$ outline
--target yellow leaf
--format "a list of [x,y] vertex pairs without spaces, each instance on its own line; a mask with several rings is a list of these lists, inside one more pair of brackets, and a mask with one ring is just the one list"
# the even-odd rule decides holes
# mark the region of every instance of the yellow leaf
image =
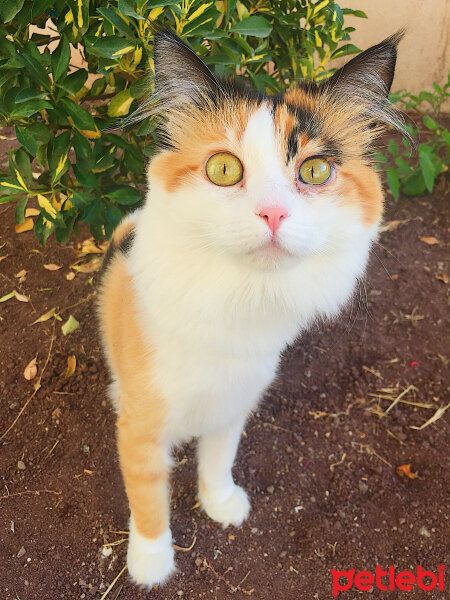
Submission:
[[15,229],[16,233],[20,233],[28,231],[33,229],[34,225],[34,222],[32,218],[26,218],[24,222],[19,224],[15,224]]
[[65,16],[65,23],[68,25],[73,22],[73,14],[71,9],[69,9]]
[[135,51],[133,60],[131,65],[131,69],[134,70],[136,69],[140,62],[141,61],[143,52],[142,47],[138,46]]
[[27,208],[25,214],[26,217],[38,216],[40,213],[39,209],[33,208]]
[[47,321],[56,315],[56,307],[54,307],[42,315],[32,323],[32,325],[43,322]]
[[133,45],[129,45],[131,46],[128,46],[119,50],[112,54],[112,57],[118,57],[131,51],[134,50],[135,46]]
[[67,358],[67,367],[65,372],[64,377],[67,378],[71,377],[75,372],[76,368],[76,355],[72,355]]
[[25,191],[29,191],[28,190],[24,181],[21,175],[17,169],[15,169],[15,173],[18,181],[19,183]]
[[5,181],[4,182],[0,182],[0,185],[4,187],[7,187],[22,190],[22,187],[19,186]]
[[129,90],[123,90],[118,93],[110,102],[108,108],[108,115],[112,117],[117,117],[127,115],[133,100]]
[[23,374],[25,379],[27,380],[31,380],[35,378],[37,374],[37,371],[36,358],[33,358],[28,364],[25,368]]
[[78,0],[78,15],[77,20],[78,28],[82,28],[83,24],[83,13],[82,15],[83,0]]
[[24,295],[19,293],[15,290],[14,293],[16,299],[21,302],[29,302],[29,298],[28,297]]
[[22,269],[22,270],[15,274],[14,277],[20,279],[25,278],[27,274],[27,271],[24,269]]
[[67,199],[64,204],[63,209],[65,211],[70,210],[73,206],[72,202],[68,199]]
[[160,7],[153,8],[150,12],[148,17],[150,21],[151,20],[155,20],[161,15],[164,10],[164,6],[160,6]]
[[434,245],[439,243],[437,239],[435,237],[431,236],[425,236],[420,238],[421,241],[429,245]]
[[48,264],[45,264],[43,265],[45,269],[51,271],[55,271],[61,269],[62,267],[61,265],[57,265],[52,263]]
[[88,130],[79,130],[81,134],[85,137],[89,139],[97,139],[101,137],[101,134],[99,130],[98,129],[94,131]]
[[50,202],[46,197],[41,194],[37,194],[37,198],[39,206],[45,210],[51,217],[55,217],[57,213],[57,212]]
[[316,44],[317,47],[321,48],[323,44],[320,36],[317,31],[316,29],[314,32],[315,36],[315,40]]
[[214,3],[212,2],[208,2],[210,3],[203,4],[196,10],[193,12],[187,20],[188,23],[192,21],[196,18],[200,16],[204,12]]
[[61,156],[58,163],[55,173],[53,180],[54,179],[55,180],[61,172],[63,169],[66,163],[68,156],[68,154],[64,154],[66,155]]

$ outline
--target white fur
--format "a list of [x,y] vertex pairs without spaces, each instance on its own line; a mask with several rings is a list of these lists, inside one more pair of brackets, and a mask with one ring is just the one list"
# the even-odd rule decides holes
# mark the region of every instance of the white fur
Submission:
[[[246,186],[217,187],[201,175],[195,175],[175,192],[169,194],[158,179],[151,180],[146,204],[136,215],[136,240],[130,252],[129,263],[135,283],[145,336],[154,353],[152,378],[167,403],[168,415],[162,438],[165,443],[175,444],[195,436],[199,437],[200,502],[210,516],[224,525],[238,525],[246,518],[250,506],[245,492],[233,483],[231,470],[244,421],[275,376],[280,353],[309,324],[319,316],[333,316],[350,297],[358,277],[362,275],[377,226],[367,229],[357,206],[344,205],[324,189],[319,193],[302,193],[295,186],[295,175],[287,177],[269,108],[262,105],[252,116],[240,142],[230,133],[222,148],[238,155],[244,166]],[[169,545],[164,545],[170,567],[165,571],[160,562],[150,559],[147,571],[145,543],[134,535],[130,538],[129,569],[138,582],[156,582],[172,570]],[[279,237],[283,250],[267,246],[271,234],[266,223],[258,214],[263,206],[283,205],[290,215],[280,223]]]
[[131,517],[127,560],[128,571],[135,583],[149,587],[157,584],[161,584],[175,571],[174,556],[171,533],[169,529],[155,540],[149,540],[138,533],[135,526],[133,517]]

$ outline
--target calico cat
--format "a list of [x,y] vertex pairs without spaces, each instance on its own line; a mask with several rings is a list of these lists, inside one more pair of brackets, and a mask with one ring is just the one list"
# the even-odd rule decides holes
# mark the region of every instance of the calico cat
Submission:
[[281,351],[315,319],[335,315],[351,296],[356,281],[363,273],[382,216],[383,194],[379,177],[371,161],[371,145],[386,125],[401,127],[400,119],[386,99],[393,79],[399,33],[353,58],[325,83],[300,82],[284,94],[267,97],[232,81],[217,79],[191,49],[172,33],[159,31],[154,42],[157,100],[161,144],[148,169],[148,195],[144,206],[121,222],[114,233],[106,256],[99,294],[99,313],[103,343],[113,380],[110,391],[117,411],[119,457],[131,511],[127,569],[135,582],[148,586],[163,582],[174,570],[174,554],[169,523],[169,480],[172,446],[198,437],[199,500],[206,514],[220,524],[238,526],[248,517],[250,505],[246,492],[235,484],[231,472],[243,426],[275,375]]

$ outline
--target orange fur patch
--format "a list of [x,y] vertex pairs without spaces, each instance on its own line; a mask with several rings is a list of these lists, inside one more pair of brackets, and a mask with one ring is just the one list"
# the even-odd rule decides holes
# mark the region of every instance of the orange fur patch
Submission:
[[339,195],[342,199],[342,204],[356,204],[361,208],[363,215],[363,220],[365,225],[370,226],[378,222],[381,218],[383,210],[383,191],[379,175],[372,169],[358,161],[348,161],[339,171],[340,188]]
[[[100,293],[100,314],[103,336],[108,356],[119,382],[121,396],[118,424],[118,443],[120,463],[131,508],[138,532],[147,538],[154,539],[161,535],[169,526],[168,485],[168,475],[167,456],[160,440],[165,417],[165,407],[163,399],[151,379],[152,349],[147,346],[142,333],[132,280],[127,270],[126,260],[122,253],[117,253],[104,276]],[[118,244],[130,229],[127,224],[117,232],[116,240]]]
[[134,229],[135,225],[133,221],[127,220],[128,221],[123,221],[117,226],[112,235],[111,242],[118,246],[119,246],[123,239]]

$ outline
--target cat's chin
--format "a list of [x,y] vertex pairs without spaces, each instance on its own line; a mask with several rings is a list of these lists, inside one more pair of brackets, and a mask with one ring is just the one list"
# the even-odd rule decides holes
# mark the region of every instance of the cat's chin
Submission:
[[279,243],[266,243],[258,247],[247,252],[245,256],[246,260],[256,267],[264,269],[274,269],[287,268],[294,265],[300,258]]

